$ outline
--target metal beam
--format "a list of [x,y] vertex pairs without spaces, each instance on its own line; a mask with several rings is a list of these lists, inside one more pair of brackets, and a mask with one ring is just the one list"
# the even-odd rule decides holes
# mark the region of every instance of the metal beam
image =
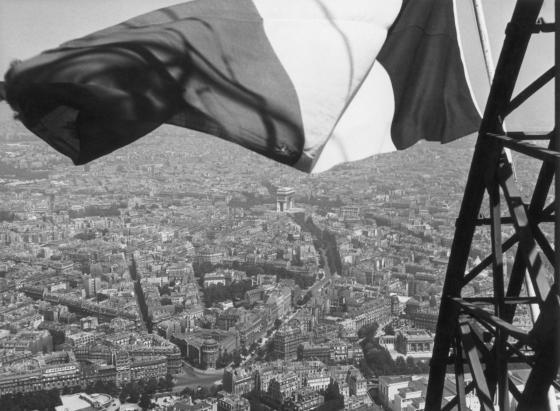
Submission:
[[[490,255],[483,260],[467,274],[465,275],[461,284],[461,287],[463,287],[469,283],[473,279],[481,273],[486,268],[491,265],[493,257],[494,256]],[[512,236],[502,244],[502,252],[505,252],[511,248],[511,247],[518,242],[517,234],[515,234]]]
[[[554,167],[550,162],[543,163],[537,179],[529,207],[529,216],[543,214],[547,197],[554,175]],[[509,297],[519,296],[524,280],[526,267],[524,260],[522,251],[518,249],[516,253],[506,294]],[[516,306],[510,306],[506,308],[506,312],[504,319],[509,322],[513,320]],[[550,251],[543,249],[550,262]],[[536,231],[537,242],[543,247],[539,238],[538,232]]]
[[460,298],[452,298],[451,300],[463,311],[473,317],[489,331],[494,335],[497,333],[497,329],[501,330],[510,336],[528,345],[532,346],[535,342],[531,333],[515,326],[508,322],[471,303],[468,303]]
[[518,249],[520,249],[526,266],[531,276],[537,297],[542,301],[546,299],[550,290],[545,268],[543,264],[542,254],[539,252],[529,219],[527,208],[518,189],[513,177],[513,172],[508,161],[498,165],[498,177],[511,215],[514,219],[515,223],[515,229],[520,239]]
[[487,132],[503,133],[502,120],[509,104],[533,28],[537,20],[542,4],[542,0],[518,0],[511,20],[513,24],[508,30],[500,56],[482,122],[465,190],[465,196],[461,206],[444,285],[431,364],[429,382],[426,397],[426,408],[432,410],[440,409],[448,357],[456,327],[457,307],[451,303],[450,298],[460,296],[464,273],[472,242],[475,226],[485,190],[484,173],[489,167],[494,167],[500,155],[501,147],[491,144],[485,137]]
[[542,308],[539,318],[531,332],[536,340],[535,355],[535,363],[529,376],[519,404],[518,411],[525,411],[544,410],[556,411],[551,409],[548,396],[552,381],[556,378],[559,369],[560,361],[560,353],[558,348],[560,343],[560,298],[557,293],[556,288],[550,294]]
[[478,354],[478,351],[471,334],[471,329],[468,323],[464,322],[459,325],[459,327],[461,344],[465,352],[476,388],[480,403],[481,410],[484,411],[494,410],[493,403],[486,381],[486,377]]
[[[441,411],[451,411],[454,407],[458,406],[459,400],[458,396],[454,396],[448,403],[444,405]],[[473,380],[466,385],[464,390],[465,394],[467,394],[471,392],[475,387],[475,384]],[[461,411],[460,408],[459,411]]]
[[[556,193],[560,193],[560,132],[558,120],[560,116],[560,32],[555,33],[555,67],[548,70],[512,99],[512,95],[529,39],[533,33],[551,31],[557,27],[537,19],[543,0],[518,0],[505,39],[479,133],[460,210],[443,290],[426,398],[426,410],[440,410],[447,363],[455,365],[457,394],[443,409],[462,408],[471,383],[465,387],[464,366],[468,364],[474,379],[474,385],[483,409],[493,409],[495,404],[502,410],[507,410],[512,396],[519,404],[518,411],[551,409],[550,395],[554,387],[560,388],[555,380],[560,364],[560,198],[545,206],[552,182]],[[555,81],[555,129],[547,134],[533,135],[522,132],[505,133],[502,126],[503,119],[527,100],[554,77]],[[530,204],[525,204],[516,183],[510,163],[501,152],[505,147],[543,161]],[[492,254],[464,275],[476,226],[490,224]],[[494,284],[492,295],[461,299],[461,289],[492,264]],[[529,304],[536,320],[529,333],[512,324],[517,304]],[[509,363],[527,363],[532,369],[522,393],[515,385],[508,368]],[[517,243],[514,263],[506,290],[503,254]],[[491,218],[480,218],[479,214],[485,190],[489,193]],[[555,243],[553,248],[539,223],[555,223]],[[506,241],[502,241],[503,224],[513,224],[516,233]],[[545,148],[525,141],[550,139],[549,147]],[[552,286],[546,269],[548,260],[554,267],[554,281]],[[504,199],[511,216],[502,216],[501,203]],[[560,19],[560,0],[556,0],[556,20]],[[528,296],[521,295],[525,280]]]
[[507,114],[510,114],[541,88],[554,78],[555,74],[555,69],[556,68],[552,67],[544,73],[532,83],[528,86],[515,97],[511,101],[508,107]]
[[[534,304],[539,301],[535,297],[504,297],[503,304],[507,305],[514,304],[512,305],[523,304]],[[466,302],[475,303],[481,303],[493,305],[497,304],[498,299],[497,301],[496,297],[466,297],[462,299]]]
[[544,161],[554,162],[560,159],[560,153],[537,145],[529,142],[516,140],[504,134],[492,133],[487,133],[486,136],[507,148],[534,158]]
[[[495,315],[501,319],[504,315],[505,311],[504,296],[504,284],[503,257],[501,245],[502,241],[501,210],[500,192],[499,187],[498,180],[494,174],[489,173],[487,176],[487,186],[489,194],[491,219],[491,240],[493,260],[492,264],[493,278],[493,287],[495,302]],[[507,359],[505,355],[506,343],[508,335],[499,327],[497,327],[495,338],[496,356],[495,360],[496,366],[496,376],[498,383],[498,403],[500,411],[509,411],[509,395],[507,369]],[[493,386],[489,386],[490,389],[494,395],[495,390]]]
[[460,338],[456,336],[456,348],[455,373],[457,404],[459,411],[466,411],[467,409],[465,395],[466,397],[465,383],[463,362],[462,353],[462,347],[460,343]]

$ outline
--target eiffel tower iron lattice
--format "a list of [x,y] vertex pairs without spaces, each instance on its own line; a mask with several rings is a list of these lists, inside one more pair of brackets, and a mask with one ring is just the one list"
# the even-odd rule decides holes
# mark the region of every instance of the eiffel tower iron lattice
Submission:
[[[560,389],[557,378],[560,361],[560,202],[555,199],[547,204],[552,185],[556,193],[560,192],[560,131],[557,124],[560,114],[560,35],[554,23],[546,23],[538,18],[544,0],[518,0],[507,30],[478,137],[459,215],[444,284],[426,397],[426,410],[467,410],[466,397],[471,393],[477,396],[481,410],[551,410],[555,391]],[[503,125],[504,119],[536,92],[555,78],[555,127],[549,134],[530,135],[521,131],[505,133]],[[513,98],[513,93],[530,38],[534,35],[555,35],[555,65]],[[541,161],[542,165],[536,181],[530,202],[525,202],[515,179],[510,162],[504,152],[506,148]],[[481,226],[490,226],[491,254],[465,274],[476,228]],[[489,267],[492,273],[493,289],[490,296],[463,297],[463,289]],[[532,328],[528,331],[513,324],[516,308],[527,305],[535,317]],[[514,364],[524,366],[529,370],[528,378],[520,389],[513,380],[512,371]],[[452,395],[443,394],[447,375],[454,375],[456,392]],[[513,252],[515,257],[509,277],[504,269],[504,253]],[[554,245],[545,233],[545,224],[554,225]],[[481,217],[479,212],[488,200],[489,219]],[[504,226],[513,227],[513,235],[503,241]],[[549,140],[547,149],[531,140]],[[556,22],[560,14],[560,1],[556,0]],[[466,382],[467,371],[472,379]]]

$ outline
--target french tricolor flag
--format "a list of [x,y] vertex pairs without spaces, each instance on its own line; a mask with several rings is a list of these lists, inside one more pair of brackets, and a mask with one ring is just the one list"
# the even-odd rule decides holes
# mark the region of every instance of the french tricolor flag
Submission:
[[13,65],[5,75],[6,99],[26,127],[77,164],[83,164],[105,155],[134,141],[165,123],[200,131],[234,142],[273,159],[307,172],[323,171],[339,163],[361,159],[378,153],[407,148],[421,139],[445,142],[470,134],[478,129],[480,118],[467,78],[459,45],[453,0],[194,0],[153,11],[70,42]]

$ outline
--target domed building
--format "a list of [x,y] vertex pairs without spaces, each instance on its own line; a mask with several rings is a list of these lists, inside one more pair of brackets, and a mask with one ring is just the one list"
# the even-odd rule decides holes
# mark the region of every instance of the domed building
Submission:
[[219,355],[219,345],[217,341],[213,339],[206,339],[203,343],[201,349],[201,362],[210,368],[216,368],[216,363],[218,359]]
[[408,316],[410,316],[414,314],[418,311],[420,307],[420,303],[415,299],[414,298],[410,298],[406,303],[405,307],[406,305],[405,311]]

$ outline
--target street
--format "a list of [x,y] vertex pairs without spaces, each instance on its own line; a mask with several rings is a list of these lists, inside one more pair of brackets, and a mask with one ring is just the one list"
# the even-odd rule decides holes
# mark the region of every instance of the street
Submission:
[[174,376],[174,384],[173,392],[180,392],[187,387],[191,388],[195,388],[199,386],[210,386],[222,380],[223,370],[199,370],[184,362],[183,363],[183,369],[184,373]]

